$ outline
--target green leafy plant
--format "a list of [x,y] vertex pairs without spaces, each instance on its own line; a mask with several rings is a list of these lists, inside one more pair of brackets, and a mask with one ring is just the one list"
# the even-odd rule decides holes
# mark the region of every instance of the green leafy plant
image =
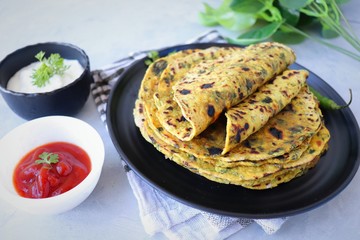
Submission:
[[[227,29],[234,31],[247,31],[234,38],[226,38],[228,42],[241,45],[246,45],[263,41],[271,38],[276,41],[286,43],[298,43],[307,38],[311,39],[327,46],[348,56],[360,61],[360,41],[342,12],[338,5],[346,2],[349,0],[223,0],[222,4],[218,8],[214,8],[204,3],[205,10],[199,13],[200,21],[204,26],[211,26],[220,25]],[[341,36],[354,48],[355,52],[340,47],[332,44],[324,39],[331,38]],[[310,24],[320,24],[322,38],[311,36],[302,29]]]
[[46,85],[50,78],[56,74],[62,76],[64,73],[70,66],[64,64],[64,59],[59,55],[61,54],[52,54],[47,58],[43,57],[45,56],[45,52],[41,51],[39,53],[35,55],[35,58],[39,60],[42,64],[40,65],[38,69],[34,70],[34,71],[31,77],[33,78],[33,85],[35,85],[39,87],[42,87]]
[[39,164],[49,164],[49,165],[53,164],[58,163],[59,159],[59,155],[54,153],[44,152],[37,156],[40,158],[34,161],[36,162],[34,163]]

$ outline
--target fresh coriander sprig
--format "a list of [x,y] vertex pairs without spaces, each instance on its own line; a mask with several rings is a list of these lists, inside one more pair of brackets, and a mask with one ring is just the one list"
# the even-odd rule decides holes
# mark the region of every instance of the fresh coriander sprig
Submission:
[[[242,45],[246,45],[264,41],[271,38],[275,41],[286,43],[298,43],[307,38],[317,42],[354,59],[360,62],[360,40],[340,9],[338,5],[348,2],[348,0],[223,0],[221,5],[217,8],[213,8],[209,4],[204,3],[205,10],[199,14],[201,24],[208,26],[220,25],[230,30],[244,32],[236,38],[225,38],[230,43]],[[336,104],[330,99],[311,89],[318,98],[322,107],[333,109],[339,109],[350,106],[352,94],[350,89],[350,102],[344,106],[340,106]],[[311,23],[318,23],[321,27],[321,34],[323,38],[315,37],[305,32],[303,28]],[[330,43],[326,38],[331,38],[340,36],[352,46],[354,51],[348,50],[339,46]],[[254,27],[257,22],[262,26]]]
[[38,164],[49,164],[49,165],[57,163],[59,160],[59,155],[55,153],[43,152],[38,156],[40,159],[35,160],[35,163]]
[[32,73],[33,82],[32,80],[33,85],[35,85],[39,87],[42,87],[46,85],[50,78],[56,74],[62,76],[64,73],[70,66],[66,65],[64,65],[64,59],[59,55],[61,54],[52,54],[47,58],[43,57],[45,56],[45,52],[41,51],[39,53],[35,55],[35,58],[39,60],[42,63],[38,69],[34,70],[33,75]]
[[[225,38],[230,43],[245,45],[263,41],[271,38],[276,41],[287,43],[297,43],[306,38],[316,41],[334,50],[360,61],[360,40],[340,9],[338,5],[348,2],[348,0],[224,0],[218,8],[214,8],[204,2],[205,11],[199,13],[201,24],[208,26],[220,25],[230,30],[241,31],[247,31],[235,38]],[[314,37],[306,33],[302,28],[311,23],[318,23],[321,27],[321,32],[322,38]],[[323,39],[324,38],[330,38],[340,36],[354,48],[354,52],[335,45]],[[255,23],[259,23],[260,27],[256,27]]]

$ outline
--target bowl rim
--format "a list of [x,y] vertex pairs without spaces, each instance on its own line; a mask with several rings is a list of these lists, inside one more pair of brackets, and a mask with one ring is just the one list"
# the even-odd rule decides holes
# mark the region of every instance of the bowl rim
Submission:
[[[73,44],[65,42],[49,41],[51,42],[42,42],[29,45],[20,48],[10,53],[3,58],[0,62],[0,69],[4,63],[10,58],[22,51],[32,48],[36,46],[39,46],[47,44],[69,47],[77,51],[82,55],[85,57],[86,65],[82,73],[79,77],[69,84],[66,85],[62,87],[49,92],[33,93],[25,93],[13,91],[8,89],[0,84],[0,90],[5,93],[11,94],[17,96],[35,97],[37,96],[52,95],[56,94],[58,92],[63,91],[79,82],[87,73],[87,71],[90,71],[90,61],[88,56],[85,51],[81,48]],[[34,57],[34,62],[36,62],[36,60]],[[21,69],[17,70],[18,71]]]
[[[105,148],[104,143],[101,136],[95,128],[88,123],[80,119],[72,117],[59,115],[52,116],[48,116],[34,119],[30,121],[23,123],[11,130],[0,139],[0,143],[7,138],[16,131],[19,131],[29,127],[33,126],[35,121],[38,122],[34,124],[40,124],[44,121],[52,121],[56,123],[60,122],[64,122],[65,119],[67,124],[69,121],[74,122],[74,124],[83,126],[86,131],[90,131],[92,135],[96,136],[95,141],[101,143],[98,150],[96,150],[101,158],[102,159],[92,159],[88,149],[84,149],[90,157],[91,165],[91,169],[88,175],[77,185],[73,188],[63,193],[56,196],[36,199],[23,197],[17,193],[13,185],[14,191],[9,191],[5,185],[0,184],[0,190],[2,194],[1,198],[8,202],[12,200],[13,203],[9,203],[17,208],[27,212],[33,212],[25,209],[27,207],[19,207],[16,203],[20,202],[26,205],[29,204],[57,204],[62,202],[67,199],[71,199],[76,196],[83,195],[81,196],[86,197],[70,208],[68,210],[76,206],[88,197],[96,186],[101,175],[103,167],[105,160]],[[93,188],[89,189],[92,184]],[[41,214],[48,214],[46,213],[38,213]],[[59,141],[63,141],[60,138]],[[93,185],[93,181],[96,183]],[[72,203],[69,203],[71,207]],[[72,143],[76,145],[76,143]]]

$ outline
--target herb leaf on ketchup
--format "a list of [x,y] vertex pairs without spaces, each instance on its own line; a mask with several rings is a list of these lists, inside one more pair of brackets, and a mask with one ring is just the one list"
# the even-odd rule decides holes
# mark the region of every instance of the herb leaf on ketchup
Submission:
[[44,152],[43,153],[39,155],[39,158],[41,159],[35,160],[36,165],[37,164],[43,164],[41,163],[49,164],[49,165],[53,163],[55,164],[56,163],[59,161],[59,155],[54,153]]
[[64,59],[59,55],[61,54],[52,54],[47,58],[43,57],[45,56],[45,52],[41,51],[35,55],[35,58],[39,60],[42,63],[38,69],[34,70],[34,71],[31,77],[33,78],[33,85],[35,85],[39,87],[42,87],[46,85],[50,78],[56,74],[62,76],[64,73],[70,66],[66,65],[64,65]]

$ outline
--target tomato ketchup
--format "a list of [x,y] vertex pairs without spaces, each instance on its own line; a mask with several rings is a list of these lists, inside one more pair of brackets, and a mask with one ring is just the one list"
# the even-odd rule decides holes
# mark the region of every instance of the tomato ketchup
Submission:
[[13,180],[15,188],[19,195],[28,198],[45,198],[55,196],[63,193],[73,188],[86,178],[91,169],[91,164],[89,156],[83,149],[76,145],[65,142],[53,142],[37,147],[25,155],[16,166],[13,176]]

